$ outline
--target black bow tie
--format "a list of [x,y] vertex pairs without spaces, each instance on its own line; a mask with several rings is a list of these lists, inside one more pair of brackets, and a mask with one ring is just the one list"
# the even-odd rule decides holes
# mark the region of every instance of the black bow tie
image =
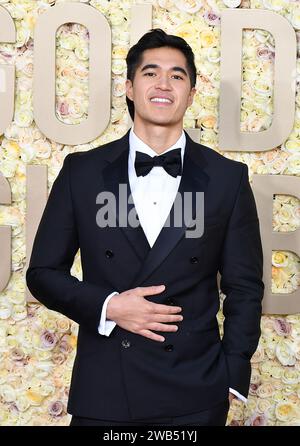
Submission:
[[154,166],[160,166],[164,168],[167,173],[174,177],[182,174],[182,169],[181,150],[179,147],[164,154],[157,156],[152,157],[146,153],[136,151],[135,165],[136,175],[139,176],[141,175],[144,176],[148,174]]

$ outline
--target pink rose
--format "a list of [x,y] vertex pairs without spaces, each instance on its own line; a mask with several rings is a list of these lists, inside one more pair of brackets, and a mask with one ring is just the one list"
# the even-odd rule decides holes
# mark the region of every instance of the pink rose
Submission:
[[245,426],[266,426],[267,424],[267,417],[263,414],[254,413],[245,423]]
[[59,106],[59,111],[61,115],[68,115],[69,113],[69,107],[68,103],[64,102],[61,102]]
[[61,352],[55,352],[57,353],[53,353],[52,358],[53,363],[57,365],[60,365],[64,363],[66,359],[65,355]]
[[220,16],[216,13],[212,11],[206,11],[203,17],[209,25],[213,25],[216,26],[220,25]]
[[62,402],[58,400],[51,403],[49,407],[49,412],[51,416],[56,417],[61,416],[64,410],[64,406]]
[[259,387],[259,384],[257,384],[251,383],[249,389],[249,394],[252,395],[256,395],[257,388]]
[[59,349],[62,353],[67,354],[71,352],[72,351],[72,347],[69,343],[67,339],[62,338],[59,344]]
[[54,348],[57,342],[57,338],[55,334],[47,330],[46,330],[42,333],[41,338],[42,344],[46,349],[50,349]]
[[287,336],[291,334],[291,330],[292,328],[290,323],[284,319],[280,318],[276,318],[274,322],[274,328],[277,334],[281,336]]
[[273,60],[275,57],[275,51],[272,50],[266,47],[265,47],[262,46],[257,49],[257,54],[258,58],[265,60]]
[[254,426],[265,426],[266,424],[266,417],[263,415],[259,415],[255,417],[252,421],[251,425]]

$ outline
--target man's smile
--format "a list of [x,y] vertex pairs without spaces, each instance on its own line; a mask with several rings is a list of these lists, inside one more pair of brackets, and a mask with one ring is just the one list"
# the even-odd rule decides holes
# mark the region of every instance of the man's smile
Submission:
[[158,106],[169,106],[173,104],[173,102],[168,98],[161,97],[157,96],[150,99],[150,102],[155,105]]

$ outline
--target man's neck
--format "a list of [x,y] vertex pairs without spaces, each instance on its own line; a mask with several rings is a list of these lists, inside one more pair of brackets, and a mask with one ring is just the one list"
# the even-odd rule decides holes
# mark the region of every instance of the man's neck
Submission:
[[149,146],[158,154],[162,153],[174,144],[178,140],[182,133],[182,126],[177,126],[176,128],[172,128],[165,126],[149,125],[145,126],[134,123],[133,131],[143,142]]

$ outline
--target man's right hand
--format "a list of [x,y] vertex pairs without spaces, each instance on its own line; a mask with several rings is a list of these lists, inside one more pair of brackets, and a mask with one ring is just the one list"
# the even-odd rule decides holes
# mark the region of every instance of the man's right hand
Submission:
[[126,291],[114,296],[109,300],[106,311],[106,318],[114,321],[120,327],[129,331],[157,341],[164,342],[165,338],[154,333],[151,330],[174,332],[178,329],[177,325],[164,324],[167,322],[177,322],[183,320],[183,315],[174,314],[182,311],[182,307],[153,303],[144,298],[144,296],[156,295],[164,291],[165,287],[163,284],[159,286],[139,287]]

